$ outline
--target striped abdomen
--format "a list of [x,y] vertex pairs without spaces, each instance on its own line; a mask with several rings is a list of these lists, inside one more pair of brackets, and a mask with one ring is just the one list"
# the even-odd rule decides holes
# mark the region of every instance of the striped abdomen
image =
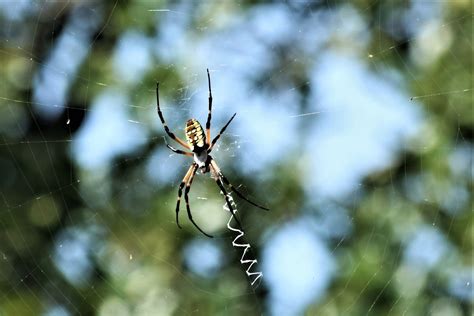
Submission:
[[192,146],[193,147],[193,151],[195,151],[196,147],[204,147],[206,143],[206,137],[203,129],[200,123],[195,119],[189,119],[186,123],[185,131],[186,137],[188,144]]

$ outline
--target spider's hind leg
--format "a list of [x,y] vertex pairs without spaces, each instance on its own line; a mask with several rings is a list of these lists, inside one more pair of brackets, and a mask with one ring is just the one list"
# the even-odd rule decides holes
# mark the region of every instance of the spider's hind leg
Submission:
[[251,204],[261,209],[266,210],[268,211],[269,209],[256,203],[252,201],[247,198],[234,187],[230,182],[223,174],[217,164],[214,160],[211,160],[211,163],[212,167],[215,171],[222,182],[229,186],[232,191],[238,196],[246,201]]
[[188,217],[189,219],[193,224],[201,233],[210,238],[213,238],[213,236],[208,234],[201,229],[193,220],[190,208],[188,195],[192,184],[193,180],[198,168],[198,164],[193,164],[192,168],[193,168],[192,172],[186,185],[184,195],[186,206]]
[[221,190],[224,196],[228,207],[234,219],[240,228],[242,228],[242,226],[240,222],[236,216],[235,210],[233,208],[231,202],[229,198],[226,190],[222,182],[219,178],[214,179]]
[[182,193],[184,186],[188,184],[190,176],[193,171],[193,168],[195,168],[195,164],[192,164],[189,168],[179,186],[178,190],[178,194],[176,208],[175,213],[176,211],[176,221],[177,225],[180,229],[182,228],[179,223],[179,214],[180,204]]

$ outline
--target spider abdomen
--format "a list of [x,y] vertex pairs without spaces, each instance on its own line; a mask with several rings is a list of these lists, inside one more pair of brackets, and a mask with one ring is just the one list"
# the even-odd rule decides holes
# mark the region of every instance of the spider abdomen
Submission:
[[199,148],[203,148],[205,146],[206,142],[206,137],[203,129],[200,123],[195,119],[189,119],[186,123],[185,131],[186,137],[186,139],[188,143],[193,149],[193,151],[199,150]]

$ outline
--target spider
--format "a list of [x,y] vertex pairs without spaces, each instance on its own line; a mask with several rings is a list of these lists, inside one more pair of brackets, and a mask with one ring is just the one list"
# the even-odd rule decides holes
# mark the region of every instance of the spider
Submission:
[[202,230],[193,220],[190,208],[188,196],[194,177],[198,169],[204,174],[210,172],[212,177],[216,182],[225,197],[228,207],[239,226],[241,225],[236,216],[229,199],[224,184],[226,185],[241,198],[253,205],[264,210],[269,210],[269,209],[249,200],[232,185],[222,172],[213,158],[210,154],[213,148],[230,123],[235,118],[236,112],[222,128],[217,136],[211,142],[211,132],[212,100],[211,83],[209,69],[207,69],[208,85],[209,90],[208,105],[208,114],[205,133],[199,122],[194,118],[187,120],[185,128],[186,142],[181,139],[171,132],[166,123],[160,108],[159,97],[159,82],[156,87],[157,103],[157,111],[160,119],[168,136],[174,140],[183,147],[192,152],[176,149],[169,145],[165,138],[166,146],[175,153],[192,157],[194,160],[185,175],[178,188],[178,195],[176,207],[176,222],[178,227],[181,228],[178,217],[180,208],[180,200],[185,186],[184,195],[188,218],[199,231],[206,236],[211,238],[213,237]]

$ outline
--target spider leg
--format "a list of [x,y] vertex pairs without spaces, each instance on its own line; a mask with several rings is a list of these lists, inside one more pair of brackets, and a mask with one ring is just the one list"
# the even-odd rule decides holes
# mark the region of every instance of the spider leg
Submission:
[[208,153],[210,153],[213,147],[220,137],[224,132],[228,126],[234,118],[237,113],[234,113],[234,114],[230,119],[224,126],[216,137],[213,139],[209,149],[208,148]]
[[227,192],[222,182],[219,178],[214,179],[221,190],[224,196],[228,207],[234,219],[239,226],[240,227],[242,228],[242,226],[240,222],[237,218],[234,210],[230,201],[228,197]]
[[182,146],[187,149],[191,150],[190,146],[187,143],[176,136],[170,131],[165,121],[164,117],[160,108],[159,97],[159,83],[157,83],[156,87],[157,105],[157,109],[158,115],[164,127],[165,131],[169,136],[170,137],[177,142]]
[[223,174],[214,159],[211,159],[211,164],[214,170],[215,170],[222,181],[224,183],[229,186],[232,191],[241,198],[248,202],[249,203],[261,209],[266,210],[268,211],[269,209],[258,204],[252,201],[247,198],[234,187],[230,182]]
[[178,195],[176,207],[176,221],[177,225],[180,229],[182,228],[179,223],[179,216],[178,218],[179,212],[180,202],[182,194],[182,191],[185,185],[187,184],[190,177],[195,167],[195,166],[194,162],[189,168],[179,186],[178,191]]
[[165,137],[163,136],[164,139],[167,147],[172,151],[178,154],[184,155],[192,157],[194,156],[194,154],[189,152],[184,151],[177,149],[173,148],[175,147],[170,146]]
[[210,130],[211,126],[212,106],[212,101],[213,101],[211,89],[211,82],[210,78],[209,69],[207,69],[208,84],[209,90],[209,107],[207,120],[206,125],[206,141],[208,145],[210,145],[211,139],[211,134]]
[[197,164],[193,164],[193,169],[185,189],[184,196],[186,204],[187,212],[189,220],[193,223],[193,224],[201,233],[210,238],[214,237],[204,232],[194,221],[192,217],[192,216],[189,203],[188,194],[190,190],[194,177],[198,168]]

